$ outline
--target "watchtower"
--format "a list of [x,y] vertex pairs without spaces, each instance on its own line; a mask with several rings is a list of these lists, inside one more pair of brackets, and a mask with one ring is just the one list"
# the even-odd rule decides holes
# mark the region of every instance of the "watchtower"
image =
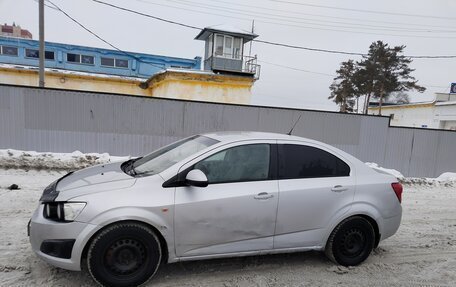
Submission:
[[244,46],[259,35],[233,27],[219,25],[219,26],[206,27],[194,38],[197,40],[201,40],[205,41],[204,71],[205,70],[213,71],[220,74],[227,73],[253,77],[259,79],[260,65],[257,64],[257,56],[246,56],[244,52]]

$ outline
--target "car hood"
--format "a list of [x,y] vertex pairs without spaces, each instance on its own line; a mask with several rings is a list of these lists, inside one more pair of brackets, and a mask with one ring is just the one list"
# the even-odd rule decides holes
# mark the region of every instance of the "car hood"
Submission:
[[70,174],[59,181],[56,188],[59,194],[56,200],[59,201],[64,201],[74,197],[92,193],[123,189],[133,186],[136,180],[135,178],[124,173],[121,168],[122,162],[114,162],[116,163],[103,164],[83,169]]

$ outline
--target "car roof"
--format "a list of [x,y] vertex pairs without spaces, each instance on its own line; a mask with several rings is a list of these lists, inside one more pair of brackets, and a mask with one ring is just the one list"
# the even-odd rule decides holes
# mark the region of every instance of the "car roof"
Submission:
[[244,140],[285,140],[308,141],[315,141],[313,140],[304,138],[296,136],[284,134],[264,132],[244,131],[224,131],[220,132],[206,133],[201,135],[212,138],[221,142],[232,142]]

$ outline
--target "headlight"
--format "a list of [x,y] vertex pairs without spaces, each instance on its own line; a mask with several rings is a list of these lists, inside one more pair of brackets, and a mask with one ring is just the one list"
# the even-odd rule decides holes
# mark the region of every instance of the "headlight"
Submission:
[[86,203],[80,202],[53,202],[49,203],[44,203],[44,217],[48,219],[59,221],[74,221],[76,218],[82,211],[86,205]]

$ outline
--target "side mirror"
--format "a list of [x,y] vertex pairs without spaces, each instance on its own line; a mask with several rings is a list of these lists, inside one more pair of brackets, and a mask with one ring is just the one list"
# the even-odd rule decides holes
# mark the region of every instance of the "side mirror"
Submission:
[[191,186],[202,187],[207,187],[208,185],[208,180],[206,176],[201,170],[197,169],[194,169],[189,172],[188,173],[186,177],[186,183]]

